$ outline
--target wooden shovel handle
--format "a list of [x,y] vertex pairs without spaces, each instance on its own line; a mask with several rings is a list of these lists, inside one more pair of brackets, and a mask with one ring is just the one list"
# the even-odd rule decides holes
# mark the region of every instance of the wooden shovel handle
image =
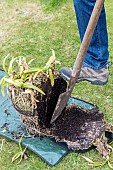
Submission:
[[[76,82],[80,74],[81,68],[85,57],[90,43],[92,37],[99,17],[105,0],[96,0],[96,2],[91,16],[86,30],[85,34],[80,47],[77,57],[75,61],[71,77],[72,77],[72,80],[74,77],[75,81]],[[71,79],[70,77],[70,82],[71,80]]]

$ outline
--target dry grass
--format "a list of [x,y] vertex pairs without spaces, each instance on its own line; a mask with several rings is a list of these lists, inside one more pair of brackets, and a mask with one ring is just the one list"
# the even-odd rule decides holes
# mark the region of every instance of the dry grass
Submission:
[[[49,21],[53,19],[55,17],[51,14],[45,14],[43,11],[39,2],[38,3],[24,2],[16,2],[12,5],[5,1],[1,1],[0,4],[0,41],[2,42],[4,41],[11,36],[13,36],[17,32],[19,28],[21,28],[23,24],[26,24],[29,19],[29,23],[31,19],[32,22],[38,22],[45,21],[49,20]],[[10,4],[10,8],[9,6]]]

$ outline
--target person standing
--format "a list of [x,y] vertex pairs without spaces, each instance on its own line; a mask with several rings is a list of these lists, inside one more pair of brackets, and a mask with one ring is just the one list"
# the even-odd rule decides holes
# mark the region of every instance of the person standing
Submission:
[[[86,55],[81,69],[80,75],[78,79],[78,82],[86,80],[93,84],[99,85],[103,85],[107,83],[109,74],[108,63],[109,54],[108,47],[108,36],[106,20],[106,14],[104,4],[99,18],[99,19],[92,38]],[[96,0],[73,0],[77,23],[80,37],[81,42],[83,38],[93,9],[95,4]],[[72,74],[72,70],[73,69],[64,67],[65,68],[61,68],[59,72],[61,76],[62,77],[66,80],[70,81],[71,72]]]

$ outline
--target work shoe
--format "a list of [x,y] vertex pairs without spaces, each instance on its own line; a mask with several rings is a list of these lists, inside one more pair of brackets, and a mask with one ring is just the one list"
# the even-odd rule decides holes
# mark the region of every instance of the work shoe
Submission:
[[[103,85],[107,83],[108,79],[109,72],[108,67],[108,65],[107,65],[101,69],[97,70],[90,68],[91,67],[82,66],[79,78],[78,78],[77,82],[83,81],[87,81],[93,84],[98,85]],[[70,77],[72,73],[72,69],[70,68],[61,68],[59,72],[62,78],[68,81],[70,80]]]

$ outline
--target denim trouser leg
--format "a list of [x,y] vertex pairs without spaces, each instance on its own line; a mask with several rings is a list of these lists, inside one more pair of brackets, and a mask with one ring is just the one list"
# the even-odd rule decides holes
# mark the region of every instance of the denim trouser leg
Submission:
[[[101,13],[93,36],[89,47],[85,58],[84,61],[84,65],[91,67],[95,69],[99,69],[103,67],[107,64],[108,64],[108,58],[109,54],[108,49],[108,37],[106,25],[106,16],[104,7],[104,5]],[[75,9],[77,22],[80,36],[81,41],[82,41],[86,28],[88,24],[89,19],[91,15],[93,8],[95,4],[96,0],[73,0],[74,2],[74,7]]]

